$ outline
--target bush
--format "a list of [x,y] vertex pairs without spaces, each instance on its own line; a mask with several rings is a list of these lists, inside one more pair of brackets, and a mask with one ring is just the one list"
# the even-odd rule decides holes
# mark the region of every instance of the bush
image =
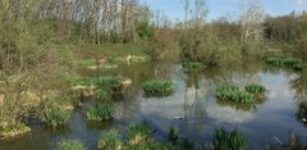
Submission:
[[114,130],[111,130],[104,134],[101,134],[100,138],[98,142],[98,149],[101,150],[121,150],[123,145],[123,144],[120,139],[118,132]]
[[265,87],[261,85],[254,84],[250,84],[250,85],[245,86],[245,91],[252,94],[257,95],[262,95],[267,91]]
[[165,96],[169,95],[173,92],[174,86],[172,82],[171,81],[163,80],[155,79],[157,80],[153,80],[147,81],[143,84],[143,88],[147,96]]
[[304,102],[300,103],[297,114],[298,119],[302,120],[303,122],[307,123],[307,102]]
[[254,97],[253,94],[245,92],[240,91],[239,88],[239,87],[232,85],[224,85],[216,90],[216,95],[219,100],[224,101],[230,101],[238,103],[252,103],[254,101]]
[[49,107],[51,108],[47,108],[43,116],[42,120],[46,123],[48,127],[52,127],[55,131],[56,128],[67,126],[69,122],[71,115],[72,111],[70,110],[65,110],[55,107]]
[[228,132],[222,128],[223,129],[218,129],[215,131],[214,138],[212,144],[212,149],[215,150],[246,150],[247,148],[247,141],[245,137],[239,132],[237,130],[231,131],[233,132]]
[[86,112],[86,116],[88,121],[104,121],[112,119],[112,115],[113,107],[108,104],[100,104],[95,107],[93,107],[89,108]]
[[64,140],[58,143],[58,150],[85,150],[85,147],[81,141],[77,140]]

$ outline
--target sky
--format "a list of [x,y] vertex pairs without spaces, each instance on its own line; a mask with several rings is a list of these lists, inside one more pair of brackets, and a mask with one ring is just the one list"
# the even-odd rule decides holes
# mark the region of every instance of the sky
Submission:
[[[307,12],[307,0],[261,0],[262,5],[266,13],[272,16],[278,16],[288,14],[293,11],[300,12],[304,10],[306,10]],[[239,2],[242,0],[205,0],[207,6],[209,10],[208,15],[208,19],[211,20],[221,17],[230,17],[234,18],[234,17],[238,16],[239,6]],[[152,11],[156,11],[159,10],[169,17],[173,20],[179,20],[183,19],[184,15],[183,6],[182,0],[140,0],[141,2],[142,3],[148,5]]]

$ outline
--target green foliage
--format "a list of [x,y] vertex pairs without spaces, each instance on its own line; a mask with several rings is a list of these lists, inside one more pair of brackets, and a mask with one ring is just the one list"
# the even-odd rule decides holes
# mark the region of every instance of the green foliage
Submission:
[[106,133],[102,133],[100,136],[100,137],[98,141],[98,149],[101,150],[121,150],[123,145],[122,141],[120,139],[118,131],[114,130],[111,130]]
[[115,91],[119,90],[122,84],[122,80],[121,78],[117,76],[105,75],[106,76],[101,76],[97,78],[92,79],[91,82],[92,84],[96,85],[97,88],[104,89],[111,89],[109,90]]
[[24,134],[25,133],[31,130],[29,127],[22,123],[18,123],[14,124],[10,124],[5,126],[0,126],[0,139],[3,138],[9,138]]
[[297,71],[299,71],[303,70],[305,66],[304,65],[301,59],[300,59],[293,57],[279,57],[273,56],[275,57],[267,57],[265,60],[266,63],[269,64],[277,66],[285,66],[289,68],[291,68]]
[[87,66],[91,66],[96,64],[96,60],[92,58],[91,59],[87,59],[81,60],[79,62],[80,65]]
[[85,147],[81,141],[77,140],[63,140],[59,142],[58,145],[58,150],[85,150]]
[[184,62],[183,64],[183,68],[190,70],[200,69],[204,68],[204,65],[202,63],[198,62]]
[[226,85],[219,87],[216,91],[216,95],[219,100],[224,101],[230,101],[238,103],[252,103],[254,100],[254,95],[249,93],[240,91],[239,88],[239,87],[232,85]]
[[215,130],[215,132],[212,144],[212,149],[215,150],[246,150],[247,148],[247,141],[245,137],[239,132],[236,130],[235,130],[231,132],[227,132],[224,128]]
[[147,96],[165,96],[169,95],[173,92],[174,88],[174,86],[172,82],[167,80],[157,79],[152,80],[147,81],[143,84],[143,88]]
[[148,137],[149,139],[150,133],[150,126],[146,123],[141,123],[143,124],[133,125],[129,126],[128,133],[127,132],[127,137],[131,144],[132,143],[136,143],[134,142],[138,143],[139,142],[138,140],[142,141],[144,140],[146,141]]
[[137,32],[140,38],[141,37],[143,39],[150,39],[154,36],[155,30],[154,26],[149,24],[148,22],[143,22],[139,24],[137,30]]
[[42,119],[47,125],[55,130],[56,128],[63,127],[67,126],[69,122],[71,115],[72,111],[70,110],[65,110],[55,107],[49,107],[51,108],[47,108],[46,111],[45,111]]
[[261,85],[255,84],[250,84],[246,86],[245,87],[245,91],[254,95],[262,95],[267,91],[265,87]]
[[111,100],[113,96],[113,92],[109,90],[98,89],[96,92],[96,96],[99,101],[107,102]]
[[303,122],[307,123],[307,102],[303,102],[299,104],[299,109],[298,107],[297,115],[298,119],[302,120]]
[[171,127],[169,131],[168,138],[170,143],[171,142],[172,144],[176,144],[179,137],[178,132],[178,130],[173,127]]
[[88,121],[106,121],[112,119],[112,115],[113,109],[111,105],[107,104],[99,104],[95,107],[92,107],[86,110],[86,116]]

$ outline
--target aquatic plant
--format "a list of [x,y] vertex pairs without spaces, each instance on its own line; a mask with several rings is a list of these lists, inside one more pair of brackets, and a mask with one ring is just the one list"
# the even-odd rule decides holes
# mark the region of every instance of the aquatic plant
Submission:
[[106,76],[101,76],[97,78],[92,79],[92,84],[96,85],[97,88],[104,89],[109,89],[113,91],[115,91],[119,90],[121,86],[122,80],[120,77],[116,76],[108,75],[104,75]]
[[241,133],[236,130],[229,132],[222,128],[223,129],[216,129],[215,132],[212,144],[212,149],[215,150],[246,150],[247,148],[247,140]]
[[193,69],[191,70],[200,69],[204,68],[204,65],[202,63],[198,62],[184,62],[183,64],[183,68],[190,70]]
[[265,60],[265,61],[267,64],[276,65],[282,65],[283,63],[283,61],[281,57],[278,57],[274,56],[272,57],[267,57]]
[[269,64],[277,66],[285,66],[293,69],[297,71],[300,71],[304,69],[304,65],[302,60],[298,58],[292,57],[267,57],[265,61],[268,65]]
[[96,98],[100,101],[106,102],[111,100],[113,96],[113,92],[111,90],[107,90],[99,89],[96,91]]
[[143,85],[143,88],[147,96],[166,96],[171,94],[174,88],[174,86],[172,82],[167,80],[155,79],[153,80],[146,81]]
[[303,102],[299,104],[299,109],[298,107],[297,115],[298,119],[299,119],[304,122],[307,123],[307,102]]
[[261,85],[255,84],[250,84],[246,86],[245,87],[245,91],[252,94],[257,95],[262,95],[267,91],[265,87]]
[[130,145],[136,145],[143,142],[147,141],[148,137],[149,139],[150,133],[150,126],[146,123],[141,123],[143,124],[129,126],[128,132],[127,135],[128,140]]
[[113,109],[111,105],[107,104],[99,104],[94,107],[90,107],[87,111],[86,109],[86,117],[88,121],[104,121],[112,119],[112,113]]
[[173,127],[171,127],[169,131],[168,138],[169,142],[173,143],[171,144],[176,144],[179,137],[178,132],[178,130]]
[[249,103],[253,102],[254,98],[254,95],[250,93],[246,92],[243,92],[239,90],[239,87],[232,85],[226,85],[219,87],[216,91],[216,95],[219,100],[226,101],[230,101],[238,103]]
[[0,138],[9,138],[24,134],[30,131],[31,129],[29,127],[22,123],[15,123],[17,124],[2,126],[0,126]]
[[81,141],[77,140],[63,140],[59,142],[58,145],[58,150],[85,150],[85,147]]
[[110,131],[101,134],[99,139],[98,142],[98,149],[101,150],[121,150],[123,146],[123,144],[119,136],[119,135],[118,131],[114,130],[110,130]]
[[68,123],[71,116],[72,112],[71,110],[66,110],[55,107],[51,107],[46,109],[42,117],[43,122],[46,123],[47,126],[53,128],[55,130],[57,128],[67,126]]

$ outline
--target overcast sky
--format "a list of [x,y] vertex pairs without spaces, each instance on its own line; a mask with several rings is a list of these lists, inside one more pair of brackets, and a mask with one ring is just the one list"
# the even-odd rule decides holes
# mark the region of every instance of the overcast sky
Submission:
[[[262,5],[264,8],[267,14],[269,14],[272,16],[276,16],[281,15],[288,14],[294,10],[295,11],[300,12],[304,10],[307,10],[307,0],[262,0]],[[230,16],[234,17],[237,16],[239,8],[239,1],[241,0],[206,0],[206,3],[209,10],[208,19],[212,20],[213,19],[224,16]],[[148,4],[152,11],[161,10],[165,14],[175,20],[178,19],[182,19],[184,14],[183,9],[182,0],[139,0],[143,3]]]

